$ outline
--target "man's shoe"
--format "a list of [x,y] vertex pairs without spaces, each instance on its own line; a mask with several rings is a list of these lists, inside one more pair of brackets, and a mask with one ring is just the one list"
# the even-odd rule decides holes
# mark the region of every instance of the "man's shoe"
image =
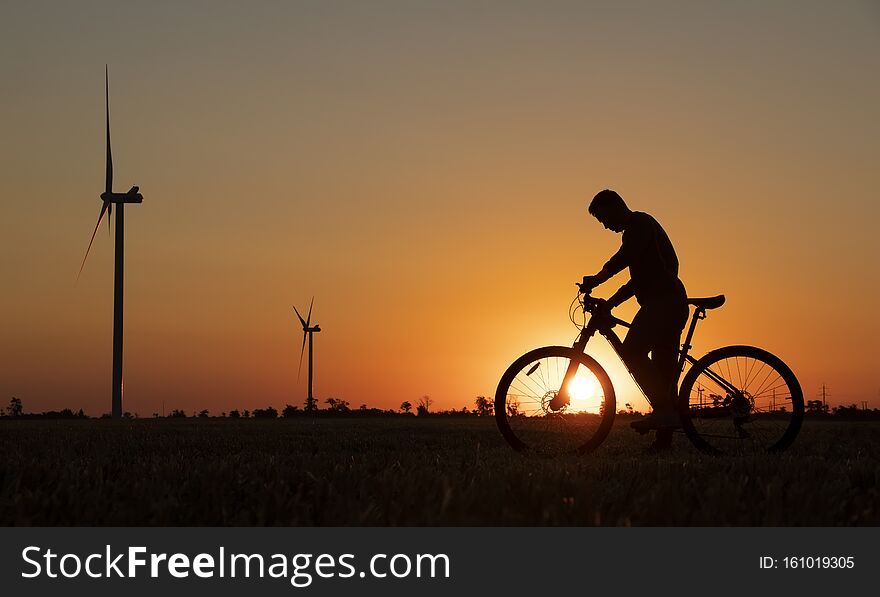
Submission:
[[643,434],[653,430],[671,430],[682,427],[678,414],[674,411],[654,411],[642,419],[633,422],[629,425],[636,431]]

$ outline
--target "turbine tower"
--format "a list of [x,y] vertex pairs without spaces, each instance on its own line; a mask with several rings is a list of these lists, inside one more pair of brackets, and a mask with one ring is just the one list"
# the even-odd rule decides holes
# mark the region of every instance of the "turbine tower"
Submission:
[[114,420],[122,417],[123,373],[123,292],[124,270],[124,204],[129,203],[142,203],[143,199],[138,187],[133,185],[127,193],[116,193],[112,192],[113,170],[110,135],[109,98],[109,81],[108,70],[105,65],[106,150],[106,165],[105,190],[101,195],[102,205],[96,226],[91,238],[77,278],[81,275],[92,244],[105,213],[108,214],[108,232],[114,203],[116,206],[114,289],[113,349],[111,413]]
[[301,371],[302,361],[305,348],[307,341],[309,348],[308,373],[308,394],[306,404],[306,410],[312,411],[316,409],[316,403],[313,394],[313,333],[320,332],[321,330],[320,326],[316,324],[311,327],[310,322],[314,297],[312,297],[306,321],[302,318],[295,306],[294,309],[299,320],[302,325],[304,335],[298,372],[298,378]]

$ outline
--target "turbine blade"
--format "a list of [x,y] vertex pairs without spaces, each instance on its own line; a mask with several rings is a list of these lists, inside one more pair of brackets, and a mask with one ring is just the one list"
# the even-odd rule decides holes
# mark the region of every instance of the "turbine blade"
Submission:
[[[77,280],[78,280],[83,270],[84,266],[92,245],[98,229],[105,212],[108,208],[109,202],[104,202],[96,224],[95,230],[94,230],[89,243],[86,253],[82,262],[81,267],[77,275]],[[108,220],[109,223],[109,217]]]
[[300,358],[298,372],[297,381],[299,380],[301,372],[303,358],[307,337],[307,332],[304,331],[303,342],[301,350],[301,356]]
[[301,316],[295,306],[293,307],[295,311],[297,316],[299,319],[304,329],[307,327],[306,323]]
[[311,300],[310,306],[306,322],[306,324],[307,328],[310,324],[310,319],[312,311],[312,308],[314,300],[314,295]]
[[105,90],[106,112],[106,170],[105,191],[109,193],[112,192],[113,170],[110,134],[109,99],[109,77],[107,64],[105,66]]

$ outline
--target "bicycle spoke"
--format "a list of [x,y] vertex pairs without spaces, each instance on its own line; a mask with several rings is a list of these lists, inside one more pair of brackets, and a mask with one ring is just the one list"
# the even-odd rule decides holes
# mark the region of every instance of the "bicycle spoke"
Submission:
[[547,367],[545,366],[543,367],[539,366],[536,372],[543,386],[545,393],[549,387],[544,377],[544,373],[543,370]]
[[[746,377],[746,381],[745,386],[748,387],[751,381],[758,377],[765,367],[765,363],[760,363],[760,367],[756,373],[754,370],[757,365],[759,361],[753,360],[750,367]],[[753,372],[755,373],[754,377],[752,375]]]

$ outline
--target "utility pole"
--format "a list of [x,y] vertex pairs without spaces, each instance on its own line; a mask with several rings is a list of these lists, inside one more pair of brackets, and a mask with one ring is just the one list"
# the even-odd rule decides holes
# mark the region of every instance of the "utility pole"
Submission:
[[821,391],[822,399],[822,403],[823,407],[822,408],[823,412],[828,412],[827,403],[827,399],[830,395],[830,389],[823,382]]

